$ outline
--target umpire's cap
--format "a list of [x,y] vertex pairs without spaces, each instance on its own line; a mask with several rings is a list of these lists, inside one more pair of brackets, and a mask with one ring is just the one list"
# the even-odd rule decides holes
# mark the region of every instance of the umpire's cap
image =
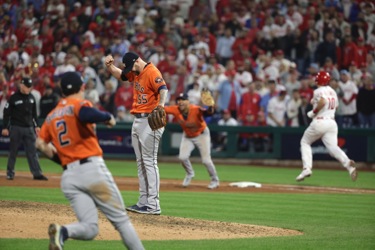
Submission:
[[135,62],[139,57],[138,54],[137,54],[133,52],[127,52],[123,57],[123,59],[122,60],[125,66],[123,70],[125,74],[129,73],[132,69]]
[[32,81],[31,79],[27,77],[23,77],[21,81],[21,85],[22,84],[29,88],[32,87]]
[[77,93],[80,89],[83,83],[83,80],[81,76],[76,72],[67,72],[62,75],[60,86],[61,84],[62,93],[66,96]]

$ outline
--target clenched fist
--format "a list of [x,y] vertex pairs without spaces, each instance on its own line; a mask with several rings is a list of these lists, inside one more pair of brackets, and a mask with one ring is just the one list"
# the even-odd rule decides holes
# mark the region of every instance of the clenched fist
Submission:
[[112,55],[108,55],[107,57],[106,55],[105,61],[105,65],[108,67],[112,65],[114,61],[114,57],[113,59]]

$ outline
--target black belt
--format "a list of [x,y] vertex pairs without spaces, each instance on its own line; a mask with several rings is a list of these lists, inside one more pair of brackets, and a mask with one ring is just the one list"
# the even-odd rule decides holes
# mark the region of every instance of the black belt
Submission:
[[[80,165],[84,164],[91,161],[90,160],[89,158],[83,158],[85,159],[80,159],[79,162]],[[67,165],[64,165],[63,168],[63,170],[67,170]]]
[[141,118],[148,117],[149,113],[134,113],[133,115],[137,118]]

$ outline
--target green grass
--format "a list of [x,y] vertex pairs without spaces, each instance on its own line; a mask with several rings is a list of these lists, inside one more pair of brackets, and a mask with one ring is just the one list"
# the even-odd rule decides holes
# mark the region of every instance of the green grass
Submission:
[[[375,206],[375,194],[316,194],[302,193],[294,194],[264,193],[253,193],[250,189],[248,193],[231,193],[209,192],[200,193],[186,192],[161,192],[161,200],[163,215],[212,220],[253,224],[300,230],[305,235],[290,237],[273,237],[249,239],[169,241],[144,241],[145,249],[165,249],[169,250],[190,249],[299,249],[375,249],[375,218],[373,210]],[[284,168],[231,166],[217,165],[221,181],[253,181],[263,183],[286,184],[296,184],[294,179],[301,169]],[[351,182],[347,172],[343,170],[326,170],[316,169],[312,177],[297,185],[325,186],[336,187],[375,189],[375,172],[360,172],[357,182]],[[19,187],[0,187],[0,200],[22,200],[64,204],[68,204],[60,189],[46,189],[40,188],[34,189]],[[48,241],[31,239],[4,239],[0,237],[0,249],[4,250],[23,249],[45,249]],[[65,249],[93,250],[100,249],[125,249],[120,241],[92,241],[88,242],[68,240]],[[136,177],[136,169],[135,162],[121,161],[106,161],[114,176]],[[159,163],[161,179],[183,179],[184,172],[179,164],[167,163]],[[42,158],[41,163],[44,173],[61,173],[61,169],[56,165]],[[127,204],[133,204],[137,200],[138,192],[124,190],[122,194]],[[196,164],[196,180],[208,180],[207,172],[202,165]],[[25,159],[21,158],[17,162],[17,170],[28,171]],[[0,170],[4,170],[6,165],[6,158],[0,158]]]

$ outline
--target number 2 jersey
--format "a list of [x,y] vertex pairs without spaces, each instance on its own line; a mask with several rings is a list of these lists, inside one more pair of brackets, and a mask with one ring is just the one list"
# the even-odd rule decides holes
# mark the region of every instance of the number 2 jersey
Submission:
[[334,119],[335,115],[336,108],[337,108],[339,104],[337,95],[335,91],[329,86],[321,86],[314,90],[314,95],[312,101],[312,102],[314,109],[316,108],[318,101],[322,98],[326,99],[325,100],[325,104],[324,106],[319,112],[316,116],[318,117],[325,118],[330,118]]
[[102,156],[103,154],[97,139],[95,131],[95,124],[81,122],[78,117],[79,112],[82,106],[92,107],[92,104],[87,100],[72,98],[63,98],[58,104],[49,114],[45,120],[40,131],[39,137],[47,143],[51,142],[56,148],[63,166],[74,161],[93,156]]

